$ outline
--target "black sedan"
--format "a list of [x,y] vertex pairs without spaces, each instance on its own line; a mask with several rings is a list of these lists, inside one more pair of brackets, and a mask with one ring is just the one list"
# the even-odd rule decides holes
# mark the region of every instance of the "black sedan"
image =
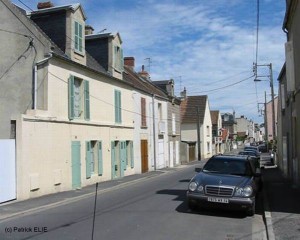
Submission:
[[261,184],[261,175],[259,171],[255,166],[255,161],[253,158],[246,156],[222,155],[216,155],[209,159],[202,169],[195,169],[199,172],[192,179],[189,184],[187,194],[187,199],[190,210],[193,210],[199,206],[202,207],[217,207],[235,209],[244,210],[251,216],[255,214],[255,201],[256,195],[260,188]]

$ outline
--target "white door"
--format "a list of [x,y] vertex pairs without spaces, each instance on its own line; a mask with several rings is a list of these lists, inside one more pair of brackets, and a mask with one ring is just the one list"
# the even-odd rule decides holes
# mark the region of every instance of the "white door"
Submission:
[[176,153],[175,160],[176,158],[175,162],[176,160],[176,165],[179,165],[180,164],[179,159],[179,153],[180,155],[179,148],[179,141],[176,141],[175,144],[175,155]]
[[157,169],[160,169],[165,167],[164,156],[164,139],[159,139],[158,142],[158,156],[157,165]]
[[15,140],[13,139],[1,139],[0,142],[0,203],[15,199],[16,199],[16,175],[15,154]]
[[169,143],[169,153],[170,151],[169,159],[169,163],[170,167],[174,167],[174,156],[173,152],[174,154],[173,143],[171,140]]

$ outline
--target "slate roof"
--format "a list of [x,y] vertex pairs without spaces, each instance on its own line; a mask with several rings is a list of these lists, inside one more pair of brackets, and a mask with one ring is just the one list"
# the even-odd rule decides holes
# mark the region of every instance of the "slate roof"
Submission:
[[146,93],[153,94],[157,95],[156,96],[164,98],[164,99],[168,99],[168,97],[166,93],[165,93],[151,82],[142,78],[135,72],[129,67],[125,65],[124,68],[125,71],[123,73],[123,80],[127,82],[128,83],[132,84],[133,87]]
[[29,14],[29,15],[32,14],[46,13],[51,12],[55,12],[63,10],[69,10],[76,11],[80,6],[84,19],[87,19],[86,15],[80,3],[75,3],[77,4],[73,4],[58,6],[47,8],[35,10],[30,13]]
[[[29,18],[28,18],[35,27],[50,41],[53,47],[53,49],[52,49],[55,54],[56,55],[66,60],[76,63],[75,61],[71,60],[71,58],[66,55],[56,44],[34,21]],[[29,16],[32,14],[35,14],[48,12],[52,12],[71,9],[73,11],[82,6],[78,2],[78,4],[67,5],[49,8],[33,11],[30,13],[26,15]],[[106,70],[86,51],[85,50],[86,60],[86,66],[79,64],[85,67],[89,68],[95,71],[103,73],[108,74]],[[82,7],[81,9],[84,15],[84,13]]]
[[212,123],[213,125],[217,125],[218,124],[218,120],[219,112],[218,110],[213,110],[211,111],[210,111]]
[[182,123],[197,123],[198,119],[197,114],[197,107],[199,107],[199,117],[200,123],[203,123],[204,121],[204,117],[206,108],[206,104],[208,100],[208,96],[207,95],[204,95],[200,96],[189,96],[182,100],[180,107],[181,107],[181,119]]

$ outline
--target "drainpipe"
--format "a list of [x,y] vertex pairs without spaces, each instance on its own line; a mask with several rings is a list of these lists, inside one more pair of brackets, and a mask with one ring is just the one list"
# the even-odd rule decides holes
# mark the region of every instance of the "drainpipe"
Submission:
[[47,57],[35,63],[34,67],[33,68],[33,106],[32,106],[35,111],[37,108],[37,92],[38,88],[37,83],[37,79],[38,75],[37,77],[38,66],[43,64],[47,62],[51,57],[52,59],[52,55],[53,54],[49,53],[49,57]]
[[153,139],[154,149],[153,147],[154,151],[154,170],[156,170],[156,131],[155,116],[155,94],[153,94],[152,97],[152,111],[153,115],[152,113],[153,117],[152,115],[153,119]]

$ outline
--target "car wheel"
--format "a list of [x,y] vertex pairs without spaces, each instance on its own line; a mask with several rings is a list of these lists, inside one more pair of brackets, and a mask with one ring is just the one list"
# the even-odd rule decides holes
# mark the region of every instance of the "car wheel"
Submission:
[[197,209],[197,205],[195,201],[188,200],[188,206],[190,210],[196,210]]
[[255,207],[256,203],[255,205],[255,199],[251,207],[248,209],[247,214],[249,216],[254,216],[255,212]]

